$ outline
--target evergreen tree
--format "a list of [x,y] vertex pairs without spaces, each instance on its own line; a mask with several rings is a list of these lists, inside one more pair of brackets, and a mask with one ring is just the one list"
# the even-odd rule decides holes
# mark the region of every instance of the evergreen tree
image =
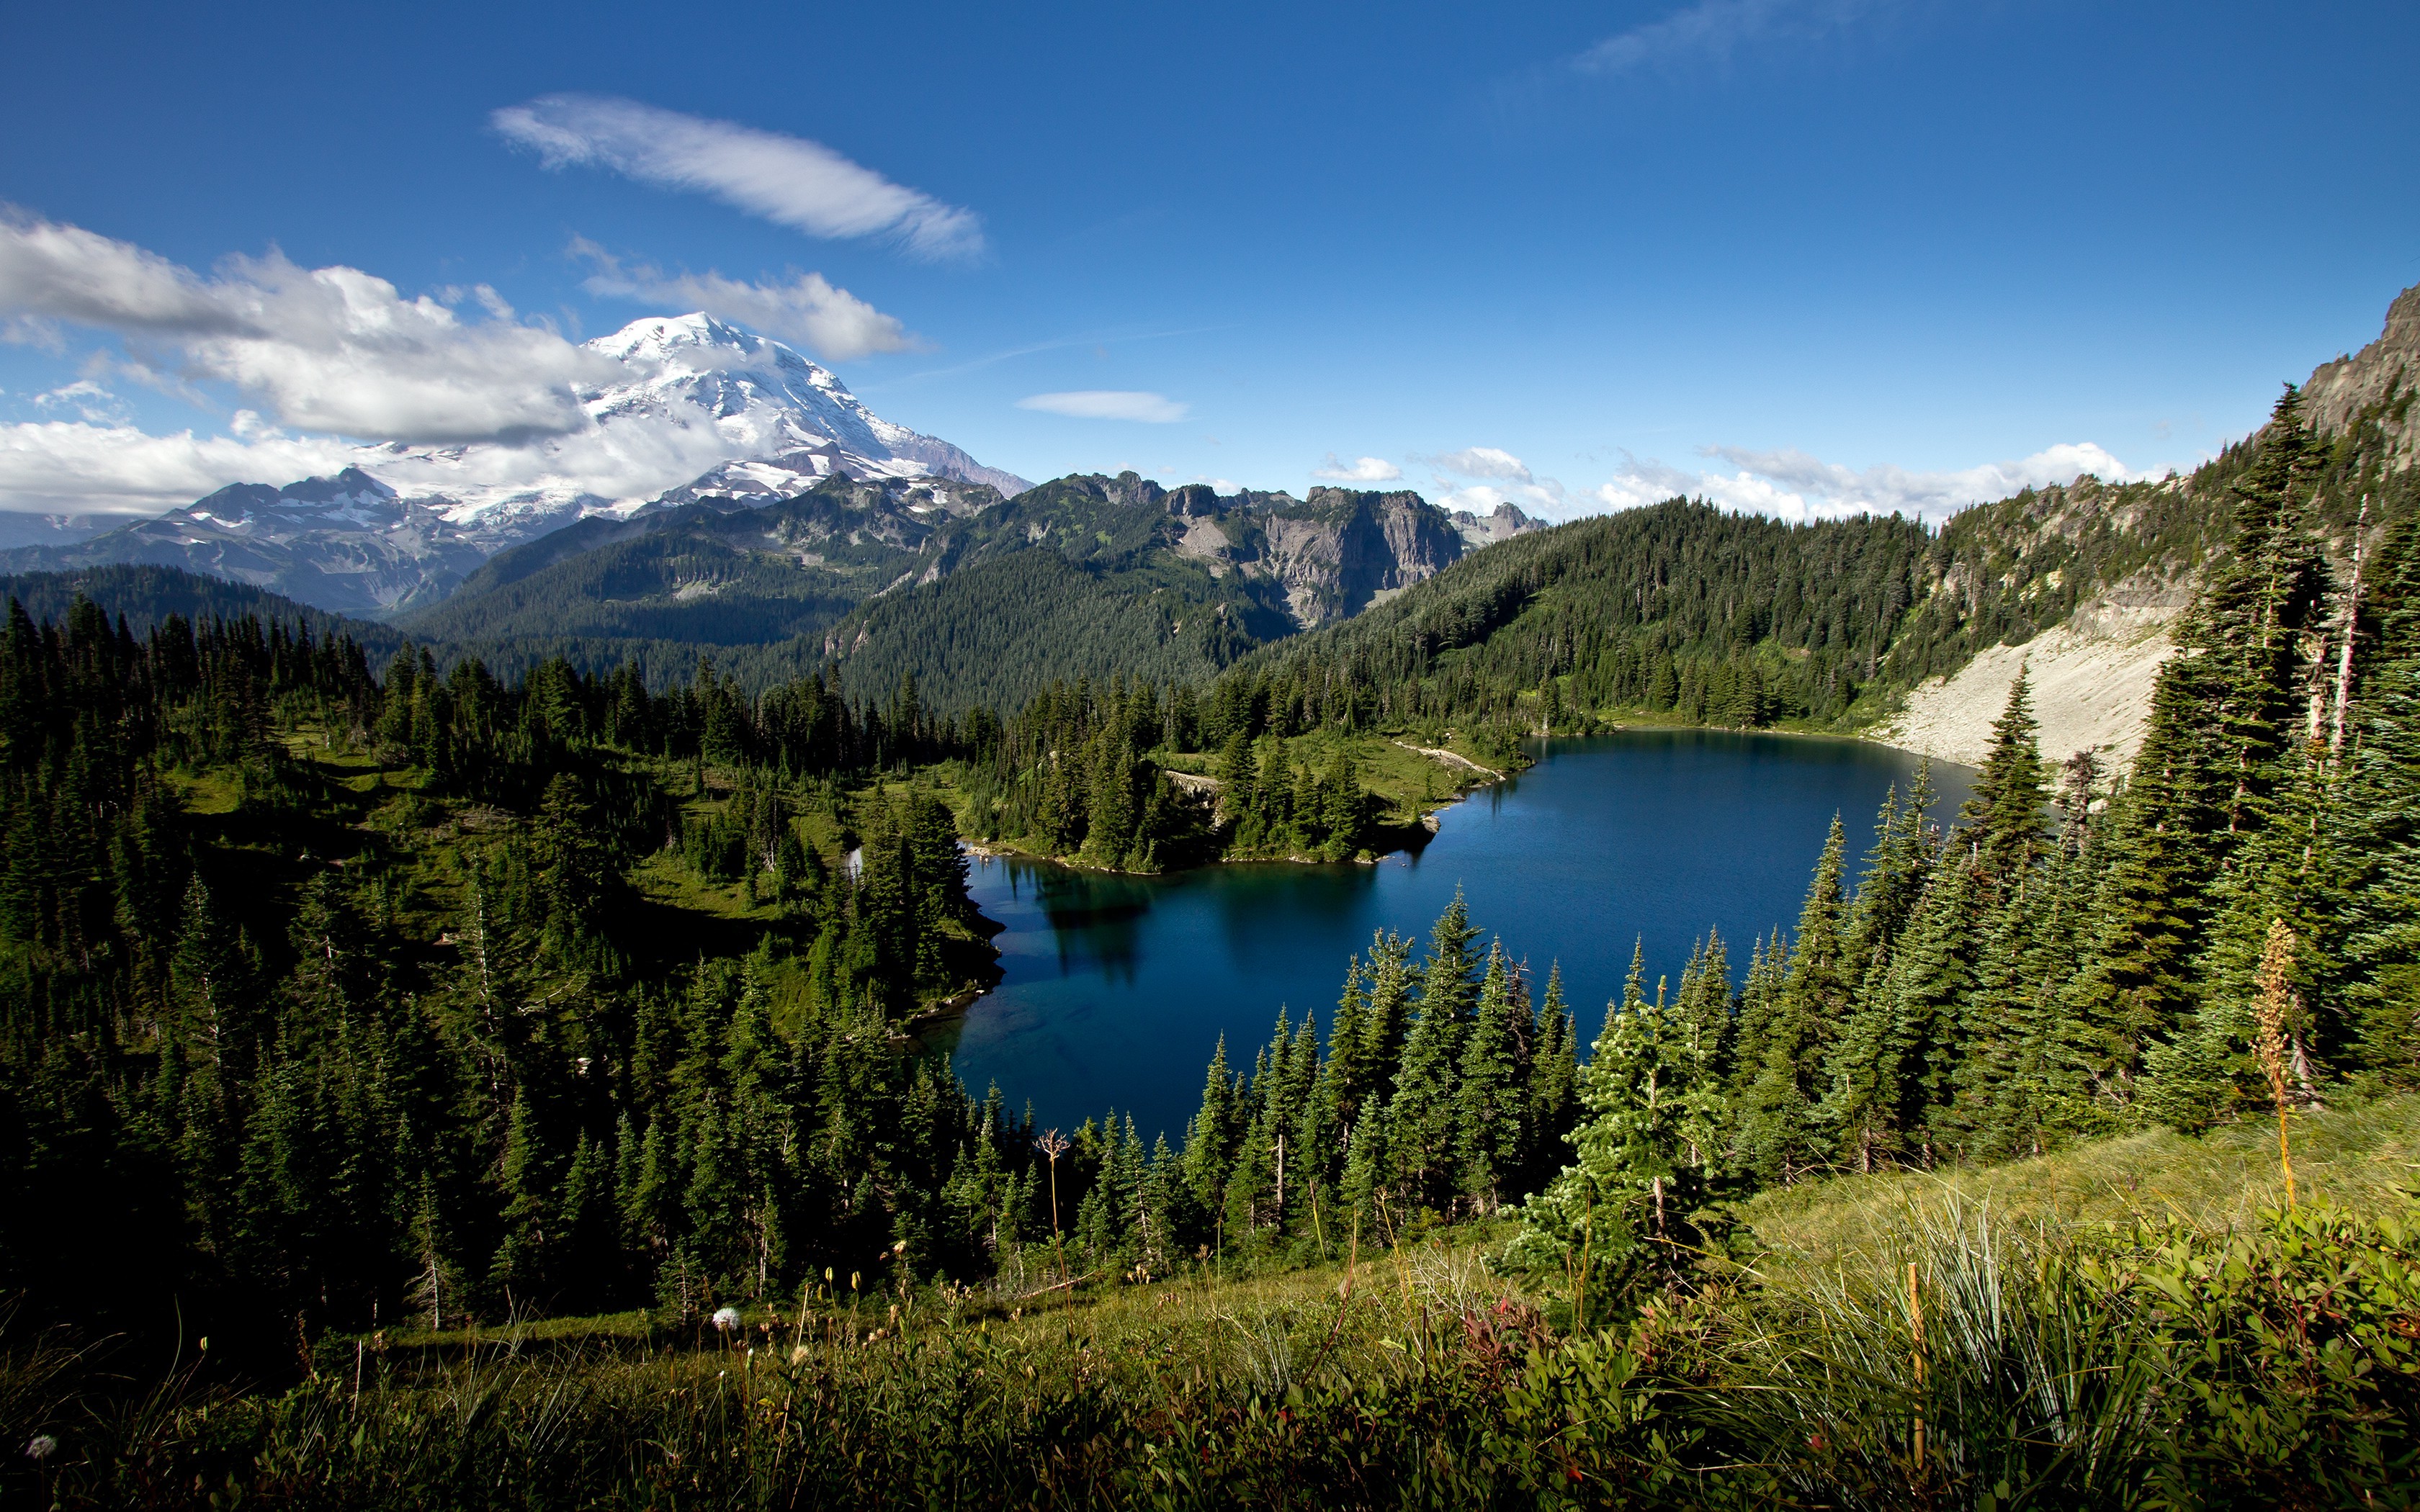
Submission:
[[1427,956],[1420,967],[1418,1015],[1409,1031],[1388,1100],[1389,1144],[1396,1163],[1393,1175],[1407,1202],[1442,1211],[1451,1206],[1460,1175],[1456,1155],[1462,1147],[1456,1081],[1477,990],[1471,944],[1481,932],[1468,924],[1466,905],[1459,890],[1433,929]]
[[[1822,1096],[1824,1061],[1846,1011],[1853,985],[1841,937],[1843,829],[1835,816],[1801,913],[1798,930],[1761,1024],[1761,1060],[1743,1095],[1741,1137],[1747,1165],[1765,1182],[1793,1181],[1823,1162],[1809,1114]],[[1766,970],[1773,971],[1772,952],[1767,952]]]
[[1462,1053],[1456,1094],[1459,1144],[1462,1158],[1461,1193],[1480,1212],[1491,1211],[1503,1200],[1507,1184],[1518,1179],[1528,1098],[1530,1014],[1498,941],[1491,947],[1475,1012]]

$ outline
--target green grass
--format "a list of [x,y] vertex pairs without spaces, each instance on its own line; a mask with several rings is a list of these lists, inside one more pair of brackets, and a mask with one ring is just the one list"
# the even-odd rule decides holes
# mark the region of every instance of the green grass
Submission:
[[[1758,1242],[1777,1255],[1827,1262],[1854,1253],[1870,1253],[1889,1236],[1951,1210],[1988,1213],[1995,1223],[2037,1229],[2177,1223],[2212,1233],[2246,1230],[2286,1200],[2274,1123],[2257,1119],[2191,1137],[2166,1129],[2078,1145],[2038,1158],[1992,1167],[1843,1177],[1765,1192],[1747,1204],[1742,1215]],[[2298,1200],[2366,1214],[2402,1211],[2420,1186],[2420,1095],[2408,1093],[2303,1114],[2290,1122],[2294,1175]]]
[[188,1378],[131,1397],[94,1393],[88,1366],[53,1343],[0,1335],[0,1427],[61,1439],[46,1468],[0,1467],[0,1495],[67,1507],[270,1504],[295,1507],[1301,1506],[2141,1507],[2420,1505],[2420,1231],[2406,1196],[2414,1100],[2405,1096],[2305,1119],[2298,1213],[2263,1212],[2274,1151],[2247,1128],[2199,1139],[2146,1134],[1953,1179],[1839,1178],[1749,1205],[1765,1261],[1707,1272],[1696,1286],[1635,1298],[1628,1320],[1575,1336],[1556,1328],[1557,1296],[1489,1268],[1505,1227],[1444,1229],[1414,1243],[1220,1280],[1211,1266],[1121,1283],[1045,1244],[1026,1247],[980,1286],[906,1286],[867,1273],[747,1305],[736,1329],[660,1312],[322,1341],[315,1377],[285,1392],[207,1391]]

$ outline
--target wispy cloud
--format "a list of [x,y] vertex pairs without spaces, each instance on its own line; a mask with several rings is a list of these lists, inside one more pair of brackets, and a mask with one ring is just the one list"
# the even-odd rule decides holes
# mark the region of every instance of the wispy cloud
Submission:
[[1326,456],[1322,466],[1311,471],[1311,477],[1330,482],[1371,484],[1401,481],[1404,476],[1402,468],[1379,457],[1362,456],[1349,463],[1342,462],[1332,451]]
[[911,255],[930,260],[964,260],[980,256],[985,246],[980,219],[974,212],[894,182],[816,142],[724,121],[693,116],[624,99],[557,93],[493,112],[489,122],[508,141],[536,153],[544,166],[554,170],[576,164],[602,167],[653,187],[705,193],[752,215],[824,239],[894,237]]
[[1185,420],[1190,407],[1156,393],[1144,391],[1072,391],[1033,394],[1016,402],[1019,408],[1078,418],[1167,424]]
[[922,350],[925,345],[907,331],[901,321],[828,282],[819,272],[794,273],[788,283],[734,281],[717,272],[668,274],[649,265],[626,266],[596,243],[575,238],[571,255],[589,261],[596,270],[582,285],[592,294],[685,309],[697,308],[804,347],[830,362],[847,362],[876,353]]
[[1606,38],[1573,59],[1573,67],[1585,74],[1615,76],[1649,68],[1704,61],[1726,63],[1745,48],[1776,42],[1801,41],[1849,27],[1886,6],[1891,0],[1697,0],[1658,19]]
[[1535,481],[1530,469],[1517,456],[1501,449],[1483,446],[1439,454],[1421,459],[1441,471],[1465,477],[1509,480],[1527,484]]
[[2027,488],[2070,483],[2086,472],[2109,482],[2133,481],[2150,474],[2133,470],[2097,443],[2060,443],[2019,459],[1948,471],[1912,471],[1885,464],[1856,471],[1793,449],[1761,450],[1722,445],[1699,448],[1699,455],[1724,462],[1736,471],[1694,472],[1625,454],[1624,470],[1591,492],[1592,501],[1612,509],[1631,508],[1677,496],[1701,497],[1728,508],[1801,521],[1862,514],[1897,514],[1937,520],[1973,503],[2007,497]]
[[127,422],[129,412],[123,400],[99,382],[86,378],[36,395],[34,401],[37,409],[47,411],[65,408],[73,409],[87,423],[120,425]]
[[[0,209],[0,322],[21,340],[67,324],[108,330],[142,344],[173,347],[184,378],[228,382],[285,424],[366,439],[443,442],[568,432],[587,423],[572,385],[613,376],[615,365],[546,330],[497,318],[467,323],[435,297],[404,298],[388,281],[343,265],[306,270],[273,252],[260,258],[231,257],[207,278],[144,249],[75,226]],[[150,373],[152,363],[137,361],[123,369],[135,376]],[[480,302],[501,308],[489,290]]]
[[1418,458],[1435,470],[1435,485],[1441,494],[1435,501],[1444,508],[1487,514],[1508,501],[1531,512],[1559,515],[1566,507],[1567,490],[1559,479],[1538,475],[1521,457],[1500,448],[1479,446]]

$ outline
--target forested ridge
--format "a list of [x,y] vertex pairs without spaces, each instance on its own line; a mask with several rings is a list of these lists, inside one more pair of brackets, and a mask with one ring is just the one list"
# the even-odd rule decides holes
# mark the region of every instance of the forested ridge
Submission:
[[2186,476],[2109,486],[2090,477],[1962,511],[1935,532],[1894,516],[1793,524],[1684,500],[1576,521],[1491,547],[1349,621],[1255,651],[1222,678],[1313,709],[1315,721],[1339,729],[1389,728],[1440,735],[1450,728],[1503,754],[1514,735],[1644,718],[1745,728],[1778,724],[1851,731],[1872,724],[1918,681],[1955,672],[1983,648],[2023,644],[2102,594],[2150,585],[2184,594],[2223,563],[2237,533],[2239,483],[2273,443],[2292,446],[2309,499],[2300,524],[2336,563],[2349,566],[2356,539],[2414,514],[2420,485],[2397,461],[2386,426],[2412,402],[2402,389],[2332,435],[2282,439],[2276,422]]

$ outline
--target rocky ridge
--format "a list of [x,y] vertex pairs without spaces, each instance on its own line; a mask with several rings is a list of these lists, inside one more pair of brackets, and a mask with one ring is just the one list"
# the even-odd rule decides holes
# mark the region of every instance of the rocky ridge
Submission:
[[2316,426],[2323,435],[2345,431],[2371,409],[2381,409],[2380,422],[2397,447],[2397,467],[2408,469],[2420,450],[2420,415],[2415,415],[2410,399],[2415,387],[2420,387],[2420,284],[2404,290],[2390,305],[2381,335],[2357,352],[2319,365],[2304,387],[2304,395]]
[[442,598],[480,566],[487,552],[440,510],[410,498],[359,470],[348,468],[333,477],[310,478],[280,486],[235,484],[182,508],[65,547],[33,548],[0,553],[0,564],[11,570],[62,570],[121,563],[180,567],[268,590],[326,610],[353,614],[377,613]]

